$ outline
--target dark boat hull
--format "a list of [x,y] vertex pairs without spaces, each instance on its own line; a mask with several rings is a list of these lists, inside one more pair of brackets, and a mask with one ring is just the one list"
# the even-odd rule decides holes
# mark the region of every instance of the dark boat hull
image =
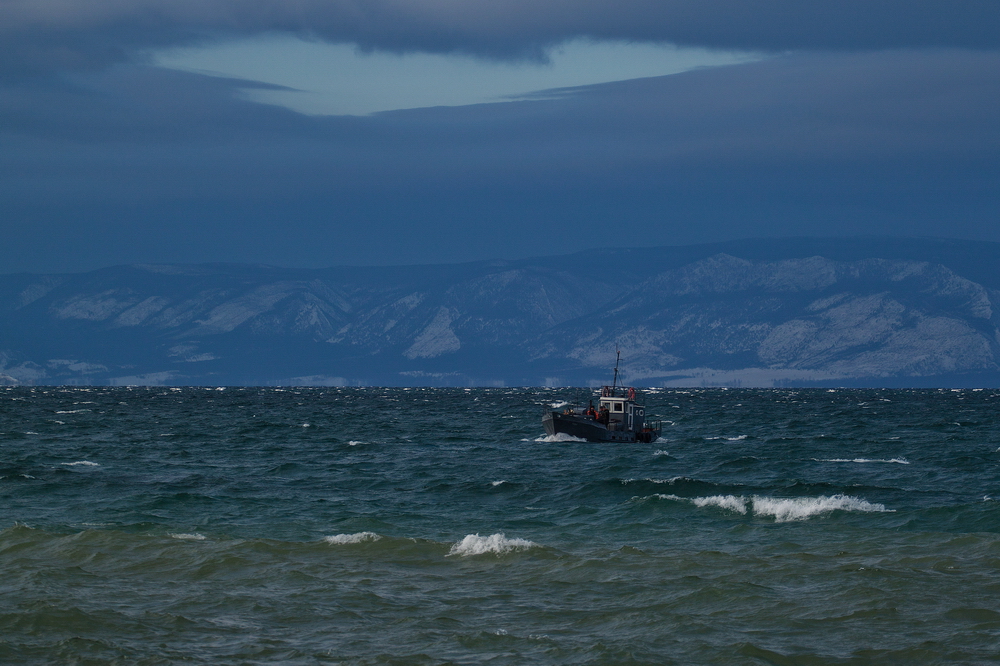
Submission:
[[593,442],[651,442],[658,438],[660,433],[656,430],[648,429],[638,432],[610,429],[602,424],[586,416],[561,414],[557,412],[546,412],[542,420],[546,433],[551,436],[563,434]]

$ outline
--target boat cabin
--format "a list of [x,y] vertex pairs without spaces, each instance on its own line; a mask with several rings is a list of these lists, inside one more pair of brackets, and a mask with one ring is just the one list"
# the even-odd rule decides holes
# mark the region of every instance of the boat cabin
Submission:
[[598,409],[607,409],[609,415],[608,430],[622,430],[639,431],[644,427],[645,407],[625,397],[601,397]]

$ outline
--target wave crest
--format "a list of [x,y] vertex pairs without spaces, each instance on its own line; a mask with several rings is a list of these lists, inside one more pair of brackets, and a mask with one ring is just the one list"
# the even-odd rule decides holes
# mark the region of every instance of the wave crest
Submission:
[[337,545],[354,544],[379,540],[382,537],[374,532],[367,531],[351,534],[340,534],[324,537],[323,541],[329,544]]
[[840,494],[830,496],[787,498],[777,498],[754,495],[748,498],[743,496],[723,495],[689,498],[680,497],[676,495],[658,494],[657,498],[675,501],[688,502],[700,508],[712,507],[758,517],[773,517],[776,522],[788,522],[805,520],[812,517],[837,511],[878,513],[891,511],[882,504],[870,502],[856,497]]
[[539,545],[528,540],[517,538],[509,539],[502,533],[496,533],[486,537],[477,534],[468,535],[451,547],[448,556],[470,556],[486,554],[505,554],[538,546]]
[[857,463],[876,463],[899,464],[909,465],[910,463],[904,458],[879,459],[854,458],[856,459],[813,459],[819,462]]
[[692,499],[693,504],[698,507],[713,506],[726,510],[734,511],[744,515],[748,513],[747,500],[743,497],[739,497],[731,495],[716,495],[718,496],[701,497]]
[[771,498],[754,496],[753,501],[754,515],[773,516],[777,522],[785,522],[803,520],[813,516],[836,511],[867,512],[888,512],[883,504],[873,503],[856,497],[839,494],[831,496],[822,496],[815,498]]
[[563,433],[557,433],[554,435],[549,435],[535,439],[534,442],[585,442],[588,440]]

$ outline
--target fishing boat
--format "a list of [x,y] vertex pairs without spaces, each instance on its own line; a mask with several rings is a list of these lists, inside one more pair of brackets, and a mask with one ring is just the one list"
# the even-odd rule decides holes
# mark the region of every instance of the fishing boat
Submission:
[[645,404],[640,401],[640,393],[635,387],[618,387],[618,362],[621,356],[619,351],[614,372],[613,385],[602,387],[598,405],[595,409],[592,400],[588,407],[580,412],[569,406],[561,412],[547,410],[542,419],[543,427],[549,436],[563,434],[593,442],[654,442],[660,435],[662,430],[661,421],[647,421]]

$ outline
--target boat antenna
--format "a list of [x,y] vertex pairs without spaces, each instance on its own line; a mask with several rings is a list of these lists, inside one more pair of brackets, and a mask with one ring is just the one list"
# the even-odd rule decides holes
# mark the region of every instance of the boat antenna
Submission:
[[614,375],[612,392],[612,396],[616,395],[615,391],[616,391],[617,382],[619,370],[618,370],[620,358],[620,349],[616,349],[616,364],[614,370]]

